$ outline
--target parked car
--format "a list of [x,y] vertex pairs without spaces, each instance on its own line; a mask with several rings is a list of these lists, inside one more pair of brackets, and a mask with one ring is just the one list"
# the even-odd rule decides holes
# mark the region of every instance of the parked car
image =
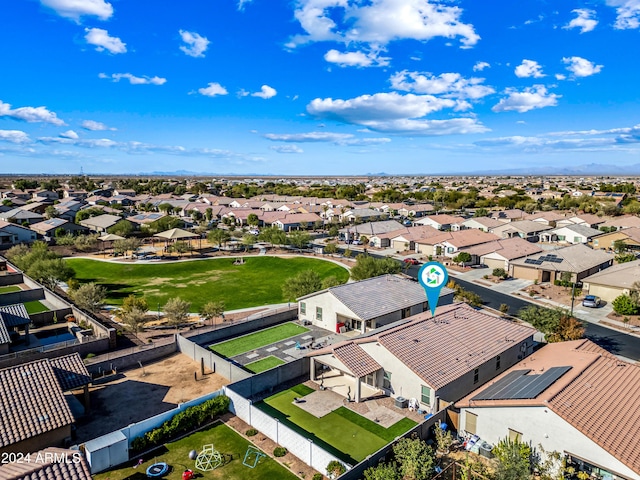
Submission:
[[351,243],[354,245],[362,245],[362,242],[359,240],[353,240]]
[[600,306],[601,302],[601,301],[600,297],[593,295],[587,295],[584,299],[582,303],[583,306],[591,308],[596,308]]
[[409,257],[411,258],[406,258],[404,259],[404,263],[410,265],[419,265],[421,262],[419,260]]

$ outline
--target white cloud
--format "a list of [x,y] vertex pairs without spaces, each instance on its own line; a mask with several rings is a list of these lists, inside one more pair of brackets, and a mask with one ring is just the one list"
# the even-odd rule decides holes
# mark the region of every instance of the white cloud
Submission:
[[584,33],[592,31],[598,23],[598,21],[594,19],[596,13],[594,10],[586,9],[575,9],[571,11],[577,15],[577,16],[569,22],[569,24],[563,27],[565,29],[580,28],[580,33]]
[[514,89],[507,89],[506,92],[508,96],[500,100],[500,102],[491,109],[495,112],[514,111],[522,113],[532,110],[557,105],[557,101],[560,95],[548,93],[546,89],[543,85],[533,85],[535,86],[526,88],[522,91],[518,91]]
[[76,132],[72,130],[68,130],[59,134],[60,137],[63,138],[73,139],[77,139],[80,137],[79,136]]
[[473,77],[469,79],[464,78],[458,73],[444,73],[436,76],[430,73],[410,72],[405,70],[392,75],[390,79],[393,89],[422,94],[442,95],[452,98],[458,98],[479,99],[496,92],[492,87],[481,85],[484,79]]
[[52,9],[57,12],[60,16],[78,21],[83,16],[95,16],[102,20],[108,20],[113,14],[113,8],[111,4],[103,0],[40,0],[41,4]]
[[59,126],[66,125],[62,119],[58,118],[56,113],[49,111],[45,106],[35,107],[21,107],[16,109],[12,109],[10,104],[0,101],[0,117],[6,116],[12,118],[30,123],[35,123],[39,122],[48,123]]
[[542,72],[542,67],[535,61],[524,59],[521,64],[515,68],[515,75],[520,78],[530,78],[528,77],[540,78],[545,76]]
[[617,29],[636,29],[640,27],[640,0],[606,0],[606,4],[616,8],[617,18],[614,27]]
[[25,132],[17,130],[0,130],[0,141],[5,141],[13,143],[27,143],[30,141],[28,136]]
[[87,130],[93,131],[116,130],[116,128],[110,127],[101,122],[96,121],[92,120],[86,120],[81,123],[81,127]]
[[324,56],[325,61],[336,64],[342,67],[350,67],[354,66],[359,67],[382,66],[389,66],[389,57],[381,57],[375,52],[367,53],[369,54],[360,51],[354,52],[340,52],[334,49],[330,49]]
[[252,0],[238,0],[238,11],[243,11],[246,4],[248,4],[252,2]]
[[227,95],[228,91],[222,86],[218,83],[212,82],[205,87],[198,89],[198,93],[205,96],[214,97],[218,95]]
[[255,92],[251,94],[251,96],[258,97],[264,99],[268,99],[273,97],[276,96],[277,92],[275,89],[267,85],[262,85],[261,89],[259,92]]
[[482,71],[487,68],[490,68],[490,64],[486,62],[480,61],[473,66],[473,71]]
[[88,44],[95,45],[97,51],[101,51],[108,50],[111,54],[127,53],[126,44],[122,42],[119,38],[109,36],[108,31],[100,28],[85,28],[86,33],[85,38]]
[[157,76],[151,77],[146,76],[140,77],[135,76],[129,73],[120,73],[109,75],[103,73],[99,73],[99,78],[107,79],[111,78],[113,82],[118,82],[122,79],[128,80],[130,84],[135,85],[142,85],[147,84],[158,85],[162,85],[166,82],[166,78],[162,78]]
[[196,57],[205,57],[204,53],[207,49],[210,42],[207,38],[202,36],[195,32],[191,32],[183,30],[179,31],[183,42],[187,45],[180,46],[180,50],[189,56]]
[[555,74],[555,78],[560,81],[565,80],[566,80],[566,75],[557,73],[559,74]]
[[305,153],[302,149],[295,145],[274,145],[276,146],[272,146],[269,148],[279,153],[292,154],[292,153],[296,154]]
[[581,57],[574,56],[572,57],[565,57],[561,60],[567,65],[566,69],[572,73],[576,77],[585,77],[593,75],[599,73],[602,69],[604,65],[596,65],[592,62]]
[[331,143],[342,146],[357,146],[387,143],[391,141],[389,138],[379,137],[373,137],[359,138],[352,134],[348,134],[329,132],[319,132],[311,132],[291,134],[265,134],[264,137],[273,141],[304,143],[318,143],[322,142]]
[[376,131],[404,134],[427,135],[438,135],[454,133],[468,133],[486,131],[485,127],[472,118],[459,118],[444,120],[427,120],[422,117],[445,108],[455,108],[458,104],[455,100],[435,97],[431,95],[401,95],[395,92],[361,96],[349,100],[315,99],[307,105],[308,113],[318,118],[326,118],[346,123],[365,126]]
[[378,0],[374,2],[362,2],[355,0],[298,0],[294,14],[306,34],[293,36],[287,46],[293,48],[304,43],[326,41],[335,41],[347,44],[354,43],[365,43],[381,47],[394,40],[409,39],[426,41],[439,37],[450,39],[459,38],[463,48],[473,47],[480,38],[474,31],[473,25],[461,22],[460,18],[463,12],[461,8],[427,0]]

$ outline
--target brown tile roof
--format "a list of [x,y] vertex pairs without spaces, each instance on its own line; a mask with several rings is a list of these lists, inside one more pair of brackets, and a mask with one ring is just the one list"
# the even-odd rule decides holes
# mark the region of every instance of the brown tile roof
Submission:
[[[546,345],[535,353],[515,365],[495,379],[456,403],[456,407],[510,407],[533,406],[548,407],[571,425],[630,468],[640,475],[640,378],[640,367],[620,360],[589,340],[577,340]],[[569,366],[573,367],[534,399],[469,400],[513,371],[527,369],[536,374],[555,366]]]
[[532,336],[536,330],[476,310],[464,304],[457,304],[441,310],[432,318],[429,311],[415,316],[411,322],[378,335],[379,343],[405,364],[421,378],[436,390],[441,388],[479,366],[512,346],[514,342],[519,343]]
[[92,379],[88,371],[79,354],[77,352],[72,354],[52,359],[49,360],[59,384],[63,391],[72,390],[91,383]]
[[48,359],[37,361],[0,370],[0,447],[4,447],[70,424],[75,421],[58,382],[53,368]]
[[492,242],[476,245],[463,250],[473,255],[483,256],[494,252],[509,260],[520,258],[524,256],[531,255],[542,252],[542,248],[535,244],[517,236],[506,239],[502,239]]
[[343,363],[356,377],[363,377],[378,370],[382,369],[381,365],[361,348],[360,346],[354,343],[346,343],[348,344],[340,345],[333,349],[333,353],[337,359]]
[[30,454],[27,461],[20,463],[16,462],[6,463],[0,466],[0,480],[90,480],[91,476],[89,468],[86,461],[79,451],[51,447],[46,449]]

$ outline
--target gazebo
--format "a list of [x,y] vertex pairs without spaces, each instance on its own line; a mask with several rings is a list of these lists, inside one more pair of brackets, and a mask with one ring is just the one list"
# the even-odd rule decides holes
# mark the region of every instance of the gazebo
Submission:
[[[113,242],[119,240],[124,240],[125,238],[121,236],[114,234],[105,234],[97,238],[102,242],[102,249],[104,252],[104,243],[107,242],[111,242],[113,246]],[[105,250],[105,254],[106,256],[106,252]]]
[[154,237],[164,239],[167,246],[171,240],[173,242],[180,240],[190,239],[198,237],[199,239],[199,235],[182,229],[174,228],[169,230],[155,234]]

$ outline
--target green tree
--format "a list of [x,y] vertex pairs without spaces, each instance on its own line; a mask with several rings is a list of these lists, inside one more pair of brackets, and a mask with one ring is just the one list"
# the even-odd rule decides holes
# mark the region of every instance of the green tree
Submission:
[[43,259],[35,261],[29,268],[26,273],[30,277],[37,281],[49,289],[54,291],[59,281],[66,281],[75,276],[75,272],[62,258],[57,258],[53,259]]
[[613,299],[612,304],[613,310],[620,315],[635,315],[639,313],[640,309],[638,303],[631,295],[627,294],[623,294]]
[[133,232],[133,225],[127,220],[123,219],[118,221],[114,226],[107,228],[107,233],[108,233],[125,237],[129,235]]
[[355,265],[352,267],[350,277],[356,281],[387,274],[395,274],[400,272],[402,267],[400,263],[392,258],[388,257],[380,259],[361,254],[357,256]]
[[77,305],[81,308],[94,313],[103,305],[107,294],[107,290],[104,286],[94,284],[96,283],[90,282],[82,285],[71,293],[71,297],[75,303]]
[[248,225],[253,226],[258,226],[259,224],[259,218],[257,214],[253,213],[252,213],[247,216],[247,221]]
[[461,252],[452,259],[455,263],[457,263],[462,264],[471,262],[472,258],[471,254],[467,252]]
[[375,467],[371,467],[364,471],[364,480],[402,480],[399,473],[397,464],[393,463],[382,463]]
[[207,322],[221,316],[224,312],[225,308],[225,304],[224,301],[211,301],[204,304],[201,308],[199,312],[201,319]]
[[288,300],[292,300],[323,289],[323,285],[321,277],[314,270],[305,270],[296,275],[285,280],[282,286],[283,296]]
[[626,253],[628,247],[624,239],[618,239],[613,242],[612,247],[615,253],[617,254],[621,254]]
[[51,219],[59,217],[59,213],[53,205],[50,205],[46,207],[45,212],[45,216],[47,219]]
[[119,316],[121,320],[125,325],[129,327],[134,334],[137,335],[139,331],[143,328],[147,321],[147,311],[136,307],[126,310],[119,310]]
[[394,456],[399,465],[400,474],[403,480],[425,480],[431,477],[434,466],[434,454],[432,449],[427,444],[427,443],[416,436],[409,438],[403,438],[396,443],[393,447]]
[[615,260],[618,264],[630,262],[636,260],[637,256],[633,253],[622,253],[615,256]]
[[118,312],[127,312],[136,309],[141,310],[146,313],[149,309],[148,302],[142,297],[136,297],[135,295],[131,294],[124,299],[122,304]]
[[76,214],[75,219],[75,223],[80,223],[81,221],[91,217],[98,216],[104,214],[104,212],[101,208],[97,207],[91,207],[89,208],[80,210]]
[[531,458],[531,450],[529,446],[518,439],[514,440],[506,438],[497,443],[492,452],[497,460],[496,476],[496,480],[520,480],[530,478]]
[[216,244],[219,248],[223,245],[230,240],[231,236],[228,231],[217,228],[215,228],[208,233],[207,238],[210,243]]
[[183,300],[178,297],[174,297],[167,301],[164,307],[164,313],[169,323],[177,328],[181,325],[187,322],[189,318],[189,314],[191,303]]
[[81,252],[88,251],[95,249],[97,245],[98,241],[98,234],[91,234],[89,235],[79,235],[74,238],[73,244],[76,249]]
[[324,253],[329,254],[333,254],[337,253],[337,244],[332,242],[328,242],[330,243],[326,243],[324,247]]
[[337,226],[335,225],[333,225],[329,228],[328,235],[330,238],[334,238],[338,236],[339,231]]
[[334,479],[346,472],[346,467],[340,462],[336,460],[331,460],[326,467],[327,471],[327,476],[332,479]]
[[299,249],[303,249],[310,243],[311,237],[309,233],[299,230],[291,232],[288,236],[288,240],[289,244]]
[[170,247],[170,251],[177,253],[180,257],[181,256],[191,250],[191,245],[189,242],[181,241],[175,241]]
[[334,276],[330,276],[323,279],[322,284],[322,289],[327,289],[341,284],[341,282]]
[[256,236],[252,234],[248,233],[247,233],[242,236],[242,237],[241,241],[247,253],[254,244],[256,240]]

